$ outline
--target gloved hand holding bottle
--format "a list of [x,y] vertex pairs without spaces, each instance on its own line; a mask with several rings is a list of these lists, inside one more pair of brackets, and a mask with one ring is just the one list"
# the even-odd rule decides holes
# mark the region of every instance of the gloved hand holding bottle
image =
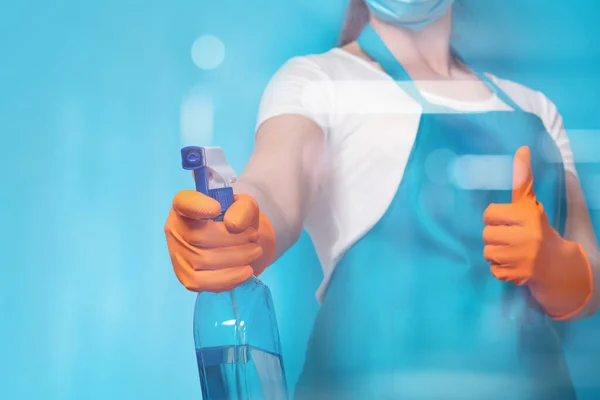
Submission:
[[498,279],[521,285],[527,285],[533,295],[551,317],[562,320],[575,316],[588,304],[593,292],[593,278],[591,265],[583,245],[563,239],[557,231],[551,227],[543,207],[537,200],[533,188],[533,176],[530,161],[530,148],[522,147],[515,154],[513,178],[513,196],[511,204],[491,204],[484,213],[485,228],[483,232],[485,259],[491,263],[491,272]]
[[165,227],[169,251],[175,272],[179,280],[188,290],[197,291],[221,292],[228,291],[240,285],[250,278],[253,274],[257,276],[270,264],[275,247],[275,236],[269,220],[260,212],[256,201],[250,195],[236,195],[234,202],[224,215],[222,221],[214,221],[221,213],[221,207],[217,201],[199,192],[186,190],[178,193],[175,197]]
[[[194,313],[194,339],[203,399],[221,399],[230,398],[286,400],[288,396],[278,329],[270,290],[257,277],[299,238],[308,206],[317,189],[316,179],[324,136],[319,127],[296,116],[287,115],[262,124],[253,154],[239,180],[227,160],[221,148],[190,146],[181,149],[183,170],[193,170],[196,191],[182,191],[175,196],[165,226],[168,248],[176,276],[187,289],[198,292]],[[282,127],[294,126],[282,135]]]
[[317,171],[319,171],[324,139],[321,129],[314,123],[293,115],[286,115],[266,121],[257,133],[254,151],[243,172],[235,183],[235,191],[242,194],[236,195],[233,203],[224,214],[222,222],[212,221],[222,213],[218,201],[196,191],[188,190],[179,192],[175,197],[165,225],[167,244],[176,276],[187,289],[197,292],[226,292],[246,282],[253,274],[258,277],[264,270],[297,241],[302,231],[306,213],[317,192]]

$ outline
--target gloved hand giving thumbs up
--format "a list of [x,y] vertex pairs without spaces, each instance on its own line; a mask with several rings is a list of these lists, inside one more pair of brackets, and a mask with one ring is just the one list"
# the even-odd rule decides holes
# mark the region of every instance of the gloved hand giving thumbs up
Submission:
[[514,283],[518,285],[527,285],[533,295],[551,317],[558,319],[567,319],[575,315],[585,307],[591,298],[593,290],[592,270],[586,252],[580,244],[563,239],[551,225],[541,203],[537,201],[533,188],[533,175],[531,167],[529,147],[522,147],[516,152],[514,162],[512,204],[491,204],[484,213],[484,257],[491,265],[491,272],[497,279]]

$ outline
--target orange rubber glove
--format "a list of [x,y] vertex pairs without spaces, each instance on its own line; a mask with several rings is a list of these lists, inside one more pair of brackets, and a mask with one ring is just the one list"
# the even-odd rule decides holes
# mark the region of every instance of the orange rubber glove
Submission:
[[271,262],[275,248],[275,236],[269,220],[261,213],[255,200],[248,195],[235,195],[233,205],[225,212],[222,223],[211,220],[221,215],[221,207],[217,201],[196,191],[182,191],[176,195],[165,225],[165,232],[170,255],[176,276],[185,287],[192,291],[224,292],[239,286],[253,275],[258,276]]
[[527,285],[533,295],[551,317],[562,320],[571,318],[582,310],[590,300],[593,290],[593,282],[591,265],[584,249],[580,244],[565,240],[551,226],[542,205],[537,201],[533,188],[533,176],[530,160],[530,152],[528,147],[522,147],[515,154],[513,177],[513,192],[511,204],[492,204],[485,210],[483,238],[485,245],[484,258],[491,263],[491,272],[498,279],[521,285]]

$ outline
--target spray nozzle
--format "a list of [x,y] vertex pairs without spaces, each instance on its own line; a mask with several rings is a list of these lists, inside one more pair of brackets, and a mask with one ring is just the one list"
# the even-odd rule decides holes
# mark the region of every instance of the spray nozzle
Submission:
[[183,169],[190,170],[194,170],[200,168],[206,167],[206,161],[205,148],[193,146],[184,147],[181,151],[182,155],[182,165]]
[[181,149],[182,163],[183,169],[194,171],[195,182],[197,191],[209,196],[216,200],[220,203],[223,213],[233,202],[233,190],[231,186],[236,181],[236,174],[226,160],[223,150],[219,147],[205,147],[189,146]]

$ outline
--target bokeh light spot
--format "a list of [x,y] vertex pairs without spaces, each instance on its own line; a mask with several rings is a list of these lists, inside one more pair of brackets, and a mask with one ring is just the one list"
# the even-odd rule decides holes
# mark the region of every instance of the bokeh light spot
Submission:
[[439,184],[445,184],[449,183],[451,173],[450,169],[456,156],[450,149],[439,149],[430,153],[425,160],[425,171],[429,179],[433,182]]
[[225,57],[225,45],[219,38],[213,35],[204,35],[197,38],[194,42],[191,49],[191,56],[194,63],[198,68],[205,70],[209,70],[217,68],[223,61]]
[[512,180],[513,160],[512,156],[495,156],[489,155],[485,156],[473,155],[467,155],[456,158],[450,169],[453,183],[460,188],[468,190],[512,190]]
[[197,146],[205,146],[211,143],[213,137],[214,115],[214,104],[211,96],[200,89],[193,89],[182,101],[180,114],[181,144],[184,146],[196,145]]

